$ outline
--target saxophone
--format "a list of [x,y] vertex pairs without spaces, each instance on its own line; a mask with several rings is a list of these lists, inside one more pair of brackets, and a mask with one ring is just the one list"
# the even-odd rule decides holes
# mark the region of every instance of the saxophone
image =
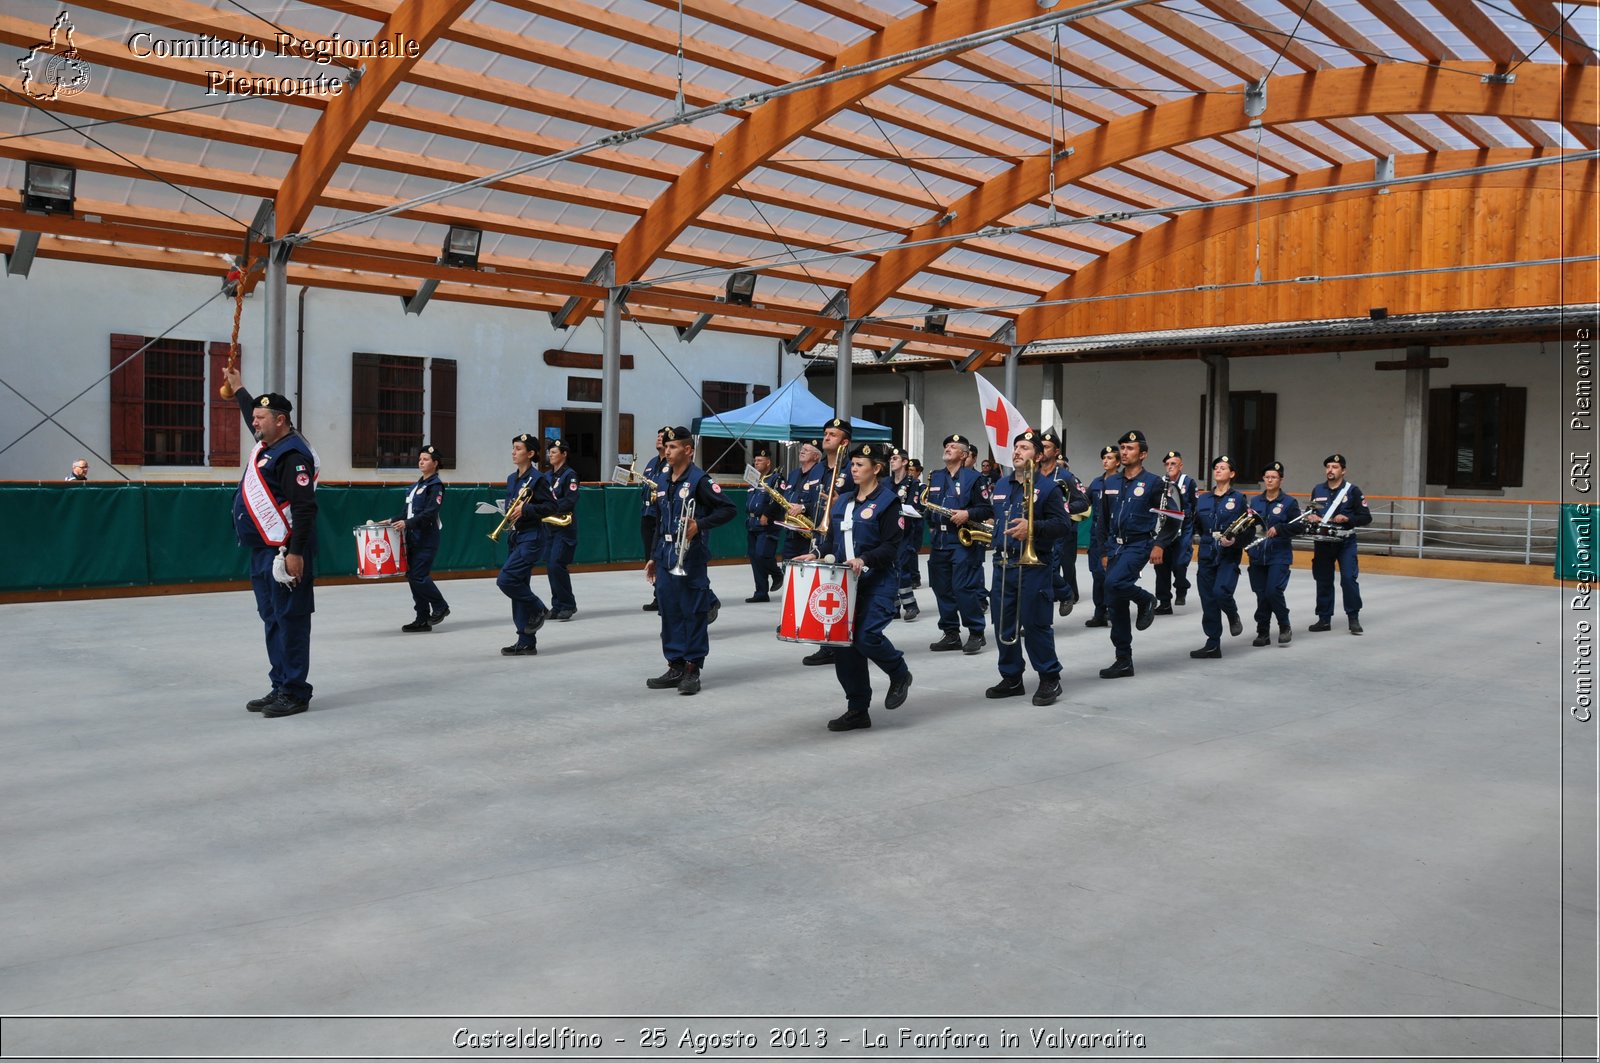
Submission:
[[[958,526],[957,537],[962,546],[969,547],[976,545],[992,543],[995,527],[993,522],[986,523],[969,521],[965,524]],[[928,497],[932,486],[930,482],[924,489],[918,505],[921,509],[944,516],[947,521],[953,518],[955,511],[929,502]]]

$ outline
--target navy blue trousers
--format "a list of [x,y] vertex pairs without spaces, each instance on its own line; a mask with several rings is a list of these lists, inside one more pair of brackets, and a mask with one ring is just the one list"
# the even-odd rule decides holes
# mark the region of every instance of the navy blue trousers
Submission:
[[857,584],[853,636],[853,644],[835,646],[833,658],[835,674],[846,696],[848,711],[866,711],[872,702],[872,692],[868,662],[872,662],[889,676],[891,683],[900,680],[909,670],[902,653],[885,635],[886,626],[895,616],[898,581],[893,572],[869,574]]
[[269,677],[273,690],[282,692],[296,701],[309,701],[314,690],[308,680],[311,615],[314,610],[314,584],[313,557],[304,557],[304,574],[293,591],[278,582],[272,576],[273,559],[277,556],[277,548],[262,547],[251,550],[251,581],[259,616],[263,622],[269,666]]
[[1129,605],[1137,603],[1140,607],[1154,600],[1154,596],[1138,585],[1138,577],[1148,562],[1153,546],[1152,540],[1146,539],[1121,545],[1113,543],[1107,548],[1110,552],[1105,575],[1106,592],[1111,620],[1110,636],[1118,659],[1131,661],[1132,627]]
[[413,599],[417,620],[425,620],[446,610],[448,606],[431,575],[439,544],[437,540],[426,543],[407,539],[407,580]]
[[517,636],[517,644],[527,646],[537,645],[533,635],[524,635],[523,630],[528,622],[546,609],[545,603],[532,591],[530,584],[533,568],[540,557],[542,543],[537,533],[514,533],[507,560],[497,579],[497,587],[512,601],[512,617]]
[[1238,611],[1234,595],[1239,577],[1239,560],[1235,558],[1222,559],[1213,553],[1212,558],[1200,560],[1197,570],[1197,585],[1202,607],[1202,627],[1207,647],[1219,647],[1223,628],[1222,616],[1234,617]]
[[1353,537],[1342,542],[1325,544],[1319,540],[1314,546],[1312,570],[1316,585],[1316,612],[1319,619],[1330,620],[1334,610],[1334,567],[1338,566],[1344,612],[1353,618],[1359,614],[1362,604],[1358,583],[1357,543]]
[[1091,595],[1095,617],[1105,617],[1107,613],[1107,602],[1105,584],[1105,570],[1101,560],[1104,552],[1104,545],[1091,536],[1087,561],[1088,568],[1091,576],[1092,588]]
[[1050,559],[1051,589],[1053,600],[1058,602],[1077,601],[1080,597],[1077,580],[1076,561],[1078,551],[1077,522],[1072,522],[1067,534],[1052,543]]
[[905,522],[905,528],[897,561],[900,586],[903,590],[920,586],[922,582],[920,571],[919,552],[922,544],[924,523],[920,520],[907,518]]
[[1258,634],[1268,634],[1270,621],[1275,616],[1280,628],[1290,627],[1290,617],[1285,595],[1291,572],[1291,566],[1287,559],[1281,564],[1260,565],[1254,564],[1249,565],[1249,582],[1257,598],[1257,607],[1254,615]]
[[656,586],[660,620],[663,657],[672,665],[694,664],[697,668],[703,666],[709,647],[707,615],[714,600],[710,587],[707,569],[707,558],[690,556],[685,561],[686,576],[678,577],[670,574],[671,561],[656,560]]
[[963,625],[972,633],[982,633],[986,628],[982,566],[984,550],[976,547],[968,548],[957,545],[951,549],[933,549],[929,562],[929,584],[935,596],[939,612],[939,627],[943,632],[957,632]]
[[[1059,678],[1061,666],[1056,654],[1053,627],[1054,575],[1049,566],[1002,566],[996,563],[993,567],[990,601],[997,640],[999,674],[1005,678],[1020,678],[1024,671],[1023,651],[1025,647],[1028,661],[1044,680]],[[1023,628],[1022,639],[1017,643],[1016,624],[1020,613]]]
[[1187,572],[1193,551],[1193,535],[1190,531],[1165,551],[1162,564],[1154,566],[1156,577],[1156,597],[1160,603],[1171,603],[1174,591],[1186,595],[1191,586]]
[[755,587],[754,597],[763,598],[768,597],[773,580],[779,580],[781,585],[782,572],[776,561],[779,535],[768,529],[756,530],[747,528],[747,555],[750,561]]
[[576,610],[576,605],[569,568],[575,554],[576,534],[569,536],[558,532],[549,535],[545,555],[545,561],[550,589],[552,610]]

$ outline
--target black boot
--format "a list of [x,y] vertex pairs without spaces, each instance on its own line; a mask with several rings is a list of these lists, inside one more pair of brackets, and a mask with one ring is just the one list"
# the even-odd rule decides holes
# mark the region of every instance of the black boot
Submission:
[[962,652],[967,655],[974,655],[980,652],[987,644],[985,636],[980,632],[969,632],[969,636],[962,648]]
[[1363,630],[1357,615],[1349,615],[1349,630],[1352,635],[1363,635]]
[[1113,678],[1130,677],[1136,674],[1131,660],[1118,658],[1112,665],[1100,670],[1099,674],[1101,678]]
[[1310,625],[1307,630],[1311,632],[1325,632],[1331,630],[1331,621],[1327,618],[1319,617],[1316,622]]
[[802,658],[802,664],[809,666],[819,666],[831,664],[834,659],[834,649],[830,646],[821,646],[813,653]]
[[1096,614],[1084,623],[1085,628],[1100,628],[1109,627],[1109,620],[1104,614]]
[[1189,657],[1197,659],[1216,659],[1222,656],[1219,646],[1209,644],[1199,649],[1190,651]]
[[432,630],[432,624],[427,618],[419,617],[412,622],[401,626],[402,632],[427,632]]
[[678,664],[671,664],[664,673],[660,676],[647,679],[646,686],[650,689],[676,689],[685,676],[684,667]]
[[913,677],[908,670],[901,679],[891,683],[885,699],[885,709],[894,710],[905,704]]
[[998,699],[1022,695],[1026,692],[1021,676],[1002,676],[999,683],[985,690],[985,696],[989,699]]
[[869,728],[872,726],[870,716],[867,710],[849,710],[844,714],[828,722],[827,729],[835,732]]
[[962,649],[962,641],[958,631],[946,631],[938,642],[930,644],[929,649],[935,652],[954,651]]
[[1038,688],[1032,699],[1032,704],[1036,706],[1047,706],[1053,704],[1059,697],[1062,691],[1058,676],[1042,677]]
[[686,664],[681,678],[677,686],[680,695],[694,695],[701,691],[701,675],[700,670],[696,665]]

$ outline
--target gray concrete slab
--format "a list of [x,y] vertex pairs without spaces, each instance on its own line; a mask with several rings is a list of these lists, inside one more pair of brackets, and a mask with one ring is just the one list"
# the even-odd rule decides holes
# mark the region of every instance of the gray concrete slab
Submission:
[[[445,583],[454,614],[433,634],[404,635],[409,593],[397,584],[319,588],[313,647],[313,711],[277,721],[245,713],[242,702],[267,690],[261,633],[247,592],[0,607],[8,705],[0,715],[4,867],[0,871],[0,1013],[44,1014],[1017,1015],[1182,1015],[1511,1015],[1530,1021],[1456,1025],[1475,1053],[1539,1051],[1555,1043],[1562,982],[1563,941],[1593,930],[1593,899],[1562,892],[1561,599],[1556,589],[1365,576],[1367,636],[1309,633],[1311,580],[1297,572],[1289,592],[1299,632],[1288,648],[1228,639],[1222,661],[1190,661],[1201,639],[1195,602],[1136,637],[1137,678],[1099,681],[1110,643],[1078,613],[1057,625],[1067,695],[1054,707],[982,699],[996,655],[930,654],[931,618],[889,628],[916,675],[908,705],[865,732],[830,734],[822,726],[843,704],[832,670],[800,667],[805,648],[775,641],[776,605],[745,605],[746,570],[713,570],[724,603],[699,697],[644,689],[663,661],[637,573],[580,574],[578,619],[544,629],[538,658],[500,658],[510,614],[491,580]],[[1426,1019],[1355,1028],[1335,1021],[1231,1018],[1221,1027],[1167,1028],[1166,1050],[1277,1052],[1454,1044]],[[8,1030],[8,1042],[51,1053],[82,1029],[40,1025]],[[275,1047],[315,1043],[314,1025],[264,1034]],[[98,1045],[129,1052],[154,1035],[122,1032]],[[205,1036],[188,1030],[168,1050],[210,1050]],[[431,1031],[405,1051],[438,1051]]]

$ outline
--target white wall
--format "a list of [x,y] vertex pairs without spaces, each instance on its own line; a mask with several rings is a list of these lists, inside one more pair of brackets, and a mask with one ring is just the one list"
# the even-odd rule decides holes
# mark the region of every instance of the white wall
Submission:
[[[1277,459],[1286,465],[1290,491],[1304,495],[1321,477],[1321,460],[1331,452],[1343,452],[1350,461],[1350,478],[1371,495],[1415,494],[1402,488],[1400,462],[1405,372],[1374,370],[1374,363],[1404,359],[1404,349],[1303,355],[1235,357],[1230,360],[1230,390],[1274,392],[1277,396]],[[1154,454],[1175,448],[1189,457],[1188,472],[1205,477],[1194,465],[1200,450],[1200,399],[1205,387],[1205,367],[1197,360],[1088,363],[1064,366],[1065,451],[1077,473],[1098,473],[1098,450],[1131,428],[1144,430]],[[1562,474],[1559,351],[1547,343],[1432,348],[1431,356],[1449,358],[1449,368],[1431,370],[1429,387],[1501,383],[1529,389],[1523,487],[1500,492],[1454,491],[1430,484],[1428,494],[1551,500],[1559,497]],[[938,442],[953,432],[982,437],[977,388],[969,374],[938,371],[925,373],[926,447],[920,457],[931,465],[939,461]],[[852,389],[859,415],[860,404],[905,399],[904,372],[855,376]],[[1024,365],[1018,373],[1018,405],[1025,417],[1039,416],[1044,379],[1041,367]],[[812,390],[831,403],[833,392],[832,376],[821,376]],[[1003,372],[997,368],[983,373],[998,388],[1003,387]]]
[[[305,382],[295,419],[322,455],[324,479],[412,479],[415,471],[350,468],[351,353],[357,351],[458,360],[456,481],[493,480],[505,476],[511,436],[536,430],[539,409],[599,409],[599,403],[568,403],[565,380],[571,375],[597,376],[599,371],[555,369],[543,363],[546,348],[600,354],[603,340],[597,318],[568,333],[553,329],[546,314],[433,300],[420,316],[405,315],[397,297],[312,289],[305,298]],[[49,412],[108,371],[110,333],[158,335],[217,291],[221,280],[205,278],[40,259],[27,279],[0,275],[0,378]],[[669,328],[649,328],[658,348],[624,317],[620,345],[636,366],[622,373],[620,411],[635,415],[635,446],[652,453],[653,430],[663,424],[687,424],[700,413],[699,388],[704,379],[779,385],[779,347],[772,341],[707,331],[683,345]],[[60,480],[84,448],[53,424],[45,424],[0,456],[0,480]],[[57,420],[109,459],[109,381],[99,380]],[[246,387],[255,392],[264,388],[262,293],[247,298],[240,335]],[[171,333],[182,340],[227,341],[231,332],[233,301],[220,297]],[[10,443],[41,417],[12,391],[0,386],[0,448]],[[235,479],[238,469],[125,466],[122,470],[134,479]],[[289,288],[286,391],[293,399],[298,287]],[[116,478],[100,459],[90,456],[96,481]],[[800,373],[799,358],[783,358],[783,380]]]

